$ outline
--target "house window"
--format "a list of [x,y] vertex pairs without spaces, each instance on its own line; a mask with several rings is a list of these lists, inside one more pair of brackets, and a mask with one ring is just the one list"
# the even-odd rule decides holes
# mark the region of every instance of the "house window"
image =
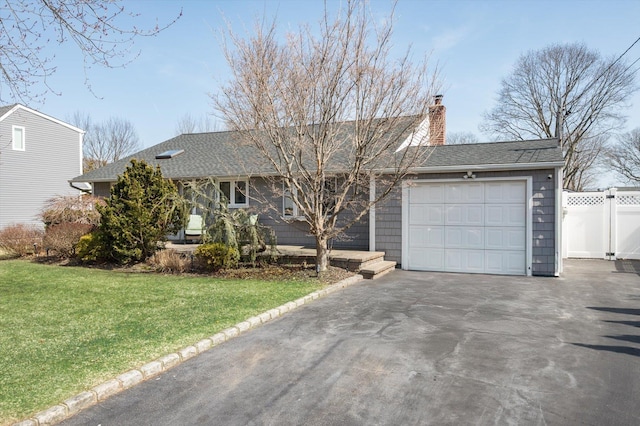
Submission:
[[246,207],[248,204],[248,180],[228,180],[228,181],[219,181],[219,187],[221,194],[225,197],[229,204],[229,207]]
[[327,178],[324,183],[324,191],[323,200],[324,212],[329,216],[333,215],[335,208],[335,199],[337,188],[337,180],[334,176],[333,178]]
[[21,151],[25,151],[25,128],[18,126],[12,126],[12,146],[13,150]]
[[283,194],[283,216],[286,218],[294,218],[298,216],[298,206],[294,203],[293,199],[292,194],[297,194],[296,189],[290,190],[285,188]]

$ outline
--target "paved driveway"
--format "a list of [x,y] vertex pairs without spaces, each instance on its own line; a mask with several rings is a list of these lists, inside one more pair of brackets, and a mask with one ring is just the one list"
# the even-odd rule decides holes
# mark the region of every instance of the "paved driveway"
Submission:
[[365,281],[310,304],[190,360],[164,374],[120,394],[69,419],[64,425],[303,425],[543,424],[640,424],[640,276],[632,263],[596,261],[568,261],[564,278],[530,278],[395,271],[375,281]]

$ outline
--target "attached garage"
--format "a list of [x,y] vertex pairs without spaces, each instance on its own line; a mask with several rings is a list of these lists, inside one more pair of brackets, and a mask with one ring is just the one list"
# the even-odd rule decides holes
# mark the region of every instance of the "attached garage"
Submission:
[[496,179],[478,181],[469,179],[458,181],[410,181],[405,184],[403,200],[405,235],[403,252],[406,257],[402,262],[406,269],[432,271],[526,275],[530,268],[530,241],[527,231],[531,216],[529,206],[531,179],[508,180]]
[[[562,272],[561,243],[562,210],[561,204],[563,155],[556,139],[434,146],[429,148],[428,158],[405,177],[401,186],[385,201],[375,206],[370,215],[370,249],[385,252],[385,259],[395,261],[407,270],[519,275],[557,276]],[[375,183],[371,190],[375,195]]]

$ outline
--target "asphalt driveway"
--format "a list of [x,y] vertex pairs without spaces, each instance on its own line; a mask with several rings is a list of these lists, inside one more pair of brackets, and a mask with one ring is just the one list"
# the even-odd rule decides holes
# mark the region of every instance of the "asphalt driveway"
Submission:
[[67,420],[64,425],[358,425],[529,424],[640,425],[640,263],[574,260],[567,262],[563,278],[536,278],[395,271],[375,281],[364,281],[309,304],[189,360],[166,373],[119,394]]

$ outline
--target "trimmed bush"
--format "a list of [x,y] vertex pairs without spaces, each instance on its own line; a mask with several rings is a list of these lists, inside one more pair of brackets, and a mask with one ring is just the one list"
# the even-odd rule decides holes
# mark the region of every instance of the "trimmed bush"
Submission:
[[103,253],[104,244],[101,235],[98,230],[91,233],[81,237],[76,245],[75,252],[77,258],[85,262],[93,262],[106,259]]
[[48,226],[45,232],[43,243],[45,249],[54,252],[48,254],[54,254],[60,257],[67,258],[72,257],[75,253],[76,246],[81,237],[91,232],[94,226],[90,224],[80,223],[67,223],[69,222]]
[[195,250],[195,255],[200,265],[205,269],[209,271],[217,271],[221,269],[228,269],[237,268],[240,256],[239,252],[235,247],[231,247],[222,243],[210,243],[201,245]]
[[11,225],[1,230],[0,231],[0,247],[11,254],[18,256],[24,256],[38,252],[42,247],[43,231],[34,225],[17,224],[15,225]]

